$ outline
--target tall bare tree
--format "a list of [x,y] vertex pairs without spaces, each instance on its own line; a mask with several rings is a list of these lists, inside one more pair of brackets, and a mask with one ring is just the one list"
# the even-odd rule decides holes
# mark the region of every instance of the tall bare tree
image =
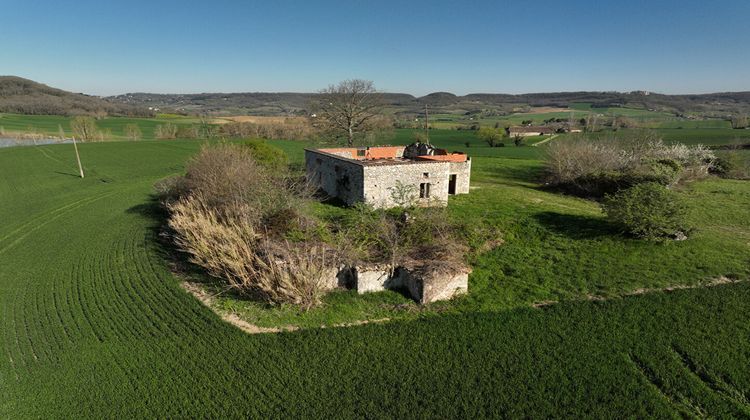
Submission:
[[97,139],[100,135],[98,128],[94,119],[89,116],[77,116],[72,119],[70,125],[74,136],[82,141],[89,141]]
[[373,130],[377,125],[377,120],[382,111],[383,105],[382,94],[376,90],[372,81],[356,79],[341,81],[338,85],[332,85],[321,91],[317,101],[313,107],[315,114],[313,121],[314,126],[341,136],[345,136],[349,147],[355,143],[355,135]]
[[135,141],[141,139],[142,135],[142,131],[138,125],[133,123],[134,124],[127,124],[124,128],[125,136],[130,140]]

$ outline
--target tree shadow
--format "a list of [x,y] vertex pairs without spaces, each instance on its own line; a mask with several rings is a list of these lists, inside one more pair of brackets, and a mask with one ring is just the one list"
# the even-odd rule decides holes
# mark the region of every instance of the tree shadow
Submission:
[[544,172],[543,168],[522,168],[511,166],[494,165],[488,168],[483,168],[479,169],[484,175],[488,175],[492,178],[491,182],[508,184],[509,185],[519,185],[530,188],[538,189],[537,185],[543,183]]
[[76,173],[70,173],[58,171],[55,171],[53,172],[62,175],[78,178],[80,178],[80,174]]
[[563,214],[552,212],[542,212],[533,216],[541,225],[550,230],[563,235],[571,239],[592,239],[610,236],[615,236],[620,233],[614,226],[605,219],[588,216]]
[[162,203],[159,197],[155,194],[151,194],[146,202],[131,207],[126,210],[126,213],[140,215],[146,218],[151,222],[148,228],[148,236],[154,246],[156,252],[170,267],[171,271],[188,276],[192,279],[198,277],[204,278],[207,277],[202,269],[189,261],[189,255],[177,248],[173,241],[173,231],[169,228],[168,223],[169,213]]

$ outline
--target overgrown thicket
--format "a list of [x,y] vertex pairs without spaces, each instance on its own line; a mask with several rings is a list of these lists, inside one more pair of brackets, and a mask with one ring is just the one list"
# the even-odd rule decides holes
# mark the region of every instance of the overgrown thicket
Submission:
[[188,163],[185,175],[165,180],[157,184],[157,190],[170,215],[168,223],[177,246],[189,255],[190,261],[202,267],[212,276],[222,279],[238,293],[274,304],[293,304],[307,308],[320,304],[323,294],[336,285],[336,275],[343,265],[366,263],[381,263],[394,267],[418,261],[437,261],[443,264],[462,263],[467,253],[468,230],[457,225],[444,209],[424,208],[401,208],[389,210],[375,210],[365,205],[359,205],[336,216],[320,217],[313,212],[313,189],[288,171],[284,153],[262,142],[256,141],[239,145],[224,143],[206,146]]
[[668,145],[652,132],[640,132],[624,137],[584,137],[551,143],[548,147],[545,163],[546,171],[546,182],[550,185],[572,194],[594,198],[598,198],[644,182],[654,182],[664,185],[670,185],[706,176],[715,164],[716,157],[712,151],[702,146],[689,146],[681,144]]
[[336,266],[337,253],[322,241],[290,241],[289,236],[292,232],[310,229],[315,222],[303,214],[305,188],[278,167],[277,160],[266,163],[258,145],[252,147],[222,143],[205,147],[188,163],[185,175],[167,181],[158,186],[163,200],[170,212],[169,226],[174,232],[177,245],[190,255],[191,261],[206,269],[211,275],[223,279],[239,293],[260,298],[271,303],[291,303],[306,307],[318,304],[324,286],[326,271]]
[[468,249],[466,244],[468,231],[452,219],[445,208],[398,207],[386,210],[380,209],[376,210],[364,204],[357,205],[335,224],[335,228],[344,240],[347,260],[354,262],[386,263],[392,267],[404,265],[419,261],[438,261],[446,263],[463,263]]
[[750,154],[742,149],[746,147],[739,143],[730,145],[727,150],[718,151],[717,155],[717,159],[712,169],[712,172],[723,178],[743,180],[750,180]]

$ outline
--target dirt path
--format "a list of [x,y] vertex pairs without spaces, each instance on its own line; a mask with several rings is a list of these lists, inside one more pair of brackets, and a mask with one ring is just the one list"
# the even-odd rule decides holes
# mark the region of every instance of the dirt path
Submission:
[[[299,326],[291,325],[276,327],[261,327],[250,323],[242,319],[239,315],[218,310],[214,304],[214,296],[209,294],[205,289],[198,284],[185,281],[181,283],[182,288],[197,298],[202,303],[217,314],[225,321],[250,334],[270,333],[289,332],[303,329]],[[381,323],[390,321],[390,317],[371,320],[362,320],[345,323],[336,324],[328,326],[322,324],[319,328],[334,328],[358,326],[374,323]]]
[[[681,285],[669,286],[661,288],[639,288],[623,294],[613,297],[608,297],[596,295],[586,295],[579,299],[571,299],[574,300],[597,301],[604,301],[618,298],[662,292],[670,292],[678,290],[682,290],[714,287],[729,284],[733,284],[745,282],[749,280],[732,279],[725,277],[720,277],[707,282],[693,285]],[[560,303],[560,301],[552,300],[545,301],[541,301],[531,304],[532,307],[540,308]]]
[[532,144],[532,146],[538,146],[541,144],[543,144],[552,140],[559,136],[558,134],[554,134],[548,138],[536,143]]

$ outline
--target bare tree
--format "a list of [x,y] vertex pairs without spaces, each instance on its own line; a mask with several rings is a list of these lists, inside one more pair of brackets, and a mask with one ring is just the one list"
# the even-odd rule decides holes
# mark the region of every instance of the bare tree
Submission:
[[94,119],[89,116],[78,116],[73,118],[70,124],[74,136],[83,141],[89,141],[97,139],[100,135],[98,128]]
[[174,124],[167,122],[168,123],[156,125],[154,132],[154,136],[158,139],[175,139],[177,135],[178,127]]
[[376,90],[372,81],[356,79],[342,81],[337,85],[332,85],[321,91],[317,102],[313,107],[315,113],[313,124],[318,128],[346,137],[348,146],[354,145],[356,135],[373,130],[378,116],[382,112],[383,102],[381,93]]
[[126,137],[130,140],[135,141],[141,139],[142,135],[142,132],[140,128],[137,124],[127,124],[124,129]]
[[750,125],[747,116],[741,115],[735,115],[730,118],[731,126],[734,129],[742,129],[747,127]]

